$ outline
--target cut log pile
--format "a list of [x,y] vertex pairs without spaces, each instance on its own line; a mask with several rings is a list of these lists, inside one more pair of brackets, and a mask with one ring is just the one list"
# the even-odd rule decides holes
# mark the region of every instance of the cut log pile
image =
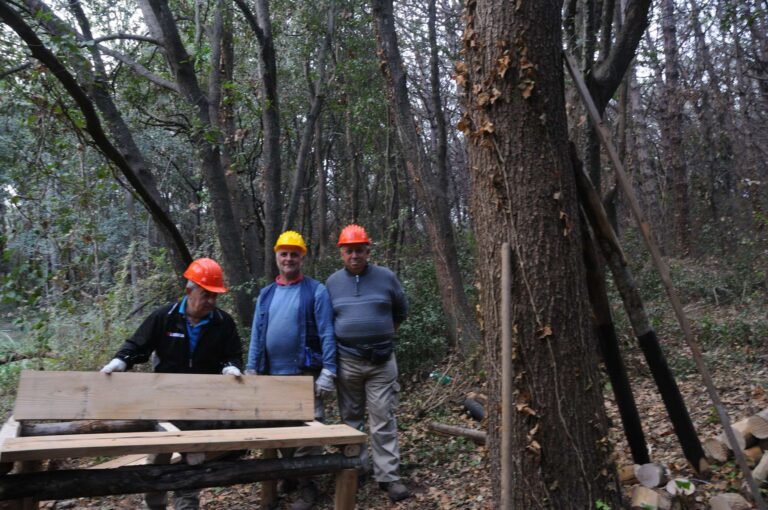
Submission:
[[729,460],[733,455],[735,447],[744,452],[748,465],[753,471],[753,476],[762,487],[768,480],[768,407],[754,415],[735,422],[732,427],[736,435],[736,445],[731,445],[723,433],[716,437],[707,439],[703,446],[708,459],[721,464]]
[[[768,483],[768,407],[754,415],[735,422],[732,427],[736,435],[736,445],[731,445],[724,434],[706,439],[702,445],[708,460],[716,464],[723,464],[733,457],[734,448],[738,448],[743,452],[752,471],[753,476],[760,487],[766,487]],[[641,465],[627,466],[619,469],[621,481],[626,484],[636,484],[631,491],[631,509],[665,509],[675,507],[675,501],[681,501],[695,495],[695,487],[686,480],[680,479],[668,480],[668,474],[662,465],[650,463]],[[750,496],[749,489],[744,485],[742,494],[734,493],[717,494],[709,500],[709,508],[713,510],[745,510],[753,507],[748,500]]]

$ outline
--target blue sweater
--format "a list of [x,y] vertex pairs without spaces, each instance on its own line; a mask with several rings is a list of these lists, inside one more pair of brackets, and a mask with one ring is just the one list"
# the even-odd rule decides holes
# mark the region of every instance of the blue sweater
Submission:
[[260,374],[283,375],[294,375],[306,370],[318,370],[325,368],[336,374],[336,350],[333,329],[332,310],[328,293],[324,285],[311,278],[303,277],[300,281],[290,285],[271,284],[262,289],[256,304],[251,334],[250,346],[246,368]]
[[360,275],[354,275],[345,269],[338,270],[328,278],[326,285],[331,298],[334,314],[334,331],[339,343],[339,352],[357,355],[354,346],[369,346],[386,344],[394,339],[395,327],[407,318],[408,303],[400,282],[392,271],[384,267],[369,264]]

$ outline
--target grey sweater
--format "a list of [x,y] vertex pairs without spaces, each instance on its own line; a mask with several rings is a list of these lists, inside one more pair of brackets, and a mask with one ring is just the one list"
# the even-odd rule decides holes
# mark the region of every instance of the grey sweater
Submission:
[[408,311],[408,302],[401,285],[394,273],[387,268],[368,264],[363,272],[356,276],[345,269],[341,269],[330,276],[326,283],[334,311],[334,331],[339,344],[339,352],[356,355],[354,346],[378,346],[393,341],[396,326],[406,319]]

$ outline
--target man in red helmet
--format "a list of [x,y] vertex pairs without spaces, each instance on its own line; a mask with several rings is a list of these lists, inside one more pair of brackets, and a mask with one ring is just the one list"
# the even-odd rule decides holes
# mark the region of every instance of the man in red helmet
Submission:
[[[226,292],[221,266],[211,259],[201,258],[193,261],[183,275],[187,280],[184,297],[178,302],[165,305],[153,311],[130,338],[126,340],[110,362],[101,369],[102,373],[109,374],[130,369],[133,365],[146,362],[152,357],[155,372],[172,373],[220,374],[241,377],[242,353],[240,338],[234,321],[230,315],[215,306],[218,295]],[[179,510],[193,510],[199,508],[199,489],[174,492],[174,509]],[[148,509],[153,510],[166,508],[167,496],[165,492],[146,493],[145,498]],[[184,454],[184,460],[189,464],[199,464],[204,458],[204,453]],[[155,464],[167,464],[170,460],[170,454],[151,455],[149,461]],[[182,428],[193,427],[197,424],[179,422]]]
[[[400,283],[394,273],[385,267],[369,264],[370,240],[362,227],[353,224],[346,227],[341,232],[338,243],[344,268],[331,275],[326,283],[334,311],[334,327],[338,355],[337,382],[340,416],[347,425],[362,430],[364,426],[364,413],[368,414],[374,478],[394,502],[410,497],[410,492],[399,478],[399,451],[395,411],[399,386],[397,382],[398,371],[394,351],[395,333],[400,324],[407,317],[408,303]],[[363,465],[367,469],[367,449],[362,452]]]

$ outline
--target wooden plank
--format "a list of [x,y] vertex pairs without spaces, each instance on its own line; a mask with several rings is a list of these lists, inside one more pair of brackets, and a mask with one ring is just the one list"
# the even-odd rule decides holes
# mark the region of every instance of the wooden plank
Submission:
[[175,432],[179,432],[180,430],[179,428],[170,422],[164,421],[158,422],[157,429],[158,431]]
[[311,376],[248,376],[236,378],[217,375],[189,374],[117,373],[108,375],[97,372],[22,371],[14,413],[17,420],[41,419],[114,419],[177,420],[291,420],[308,421],[314,418],[313,382]]
[[[276,504],[278,499],[277,480],[265,480],[261,482],[261,489],[260,508],[265,509],[269,509],[276,508]],[[277,459],[278,457],[277,449],[269,448],[262,451],[262,459]]]
[[358,483],[358,471],[355,469],[345,469],[337,472],[335,483],[335,489],[334,506],[335,510],[354,510]]
[[147,432],[56,436],[11,438],[6,440],[4,447],[0,454],[0,462],[24,460],[62,458],[107,455],[111,456],[144,453],[190,452],[331,445],[357,444],[365,442],[367,435],[346,425],[328,425],[324,427],[290,427],[243,429],[198,430],[175,432]]
[[[20,436],[21,428],[21,424],[15,420],[13,415],[11,415],[0,429],[0,450],[2,450],[5,439],[14,438]],[[9,472],[14,468],[13,463],[0,463],[0,476]]]
[[[146,454],[134,454],[132,455],[122,456],[111,460],[88,467],[88,469],[112,469],[127,466],[142,465],[146,464],[147,456]],[[181,458],[180,454],[178,458]]]
[[[112,460],[88,467],[87,469],[112,469],[120,467],[128,466],[147,465],[148,454],[135,454],[118,457]],[[229,453],[229,452],[224,451],[222,452],[206,452],[205,462],[218,459]],[[182,455],[178,453],[174,453],[171,457],[170,464],[178,464],[182,459]]]
[[18,437],[20,434],[21,426],[19,422],[15,418],[12,414],[3,425],[0,429],[0,448],[2,448],[2,444],[6,439]]

